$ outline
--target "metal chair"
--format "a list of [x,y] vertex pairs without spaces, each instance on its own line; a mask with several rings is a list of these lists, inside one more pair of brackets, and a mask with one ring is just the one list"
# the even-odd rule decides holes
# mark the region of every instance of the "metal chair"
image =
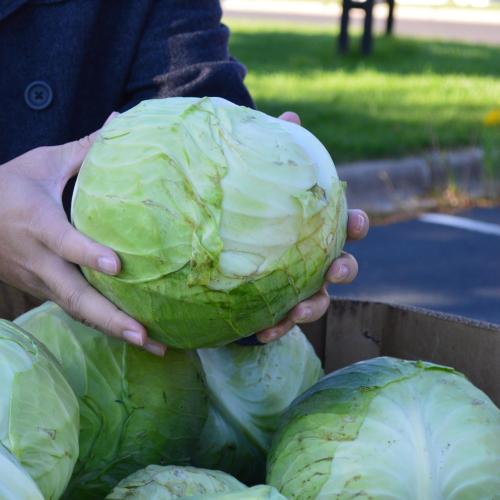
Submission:
[[[372,27],[373,21],[373,7],[376,0],[343,0],[339,41],[339,51],[343,53],[347,52],[349,43],[348,31],[349,17],[349,13],[351,9],[360,9],[365,12],[364,23],[364,27],[361,45],[361,50],[363,54],[367,55],[372,52],[373,44],[373,31]],[[386,0],[389,8],[386,24],[386,35],[392,34],[393,28],[393,21],[395,0]]]

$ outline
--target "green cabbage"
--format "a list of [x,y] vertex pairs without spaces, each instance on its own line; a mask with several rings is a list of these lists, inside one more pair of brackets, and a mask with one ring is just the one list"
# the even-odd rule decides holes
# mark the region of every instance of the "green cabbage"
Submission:
[[224,472],[191,467],[165,466],[150,465],[146,468],[135,473],[120,482],[106,498],[108,500],[132,499],[137,500],[171,500],[176,499],[209,500],[286,500],[275,489],[269,486],[257,486],[253,488],[248,488],[237,480]]
[[72,221],[79,230],[93,239],[114,249],[122,260],[122,272],[114,277],[85,268],[84,275],[103,294],[147,327],[152,337],[174,347],[187,349],[220,346],[275,324],[298,302],[312,295],[322,286],[325,272],[333,259],[340,254],[346,235],[347,211],[343,185],[326,150],[316,138],[302,127],[217,98],[170,98],[145,101],[116,118],[106,126],[86,157],[75,186],[72,205]]
[[72,319],[56,304],[48,302],[16,319],[17,323],[41,340],[61,363],[63,371],[78,397],[81,417],[80,454],[67,494],[67,498],[102,498],[117,482],[131,473],[151,463],[189,463],[193,449],[207,416],[207,398],[200,371],[199,361],[193,353],[169,351],[164,360],[121,341],[109,337]]
[[275,436],[268,463],[268,481],[290,499],[340,499],[473,500],[498,498],[500,490],[500,412],[487,396],[468,381],[464,376],[450,368],[428,363],[407,361],[383,357],[354,364],[328,375],[296,400],[287,411]]
[[231,474],[247,484],[256,484],[265,481],[265,461],[280,415],[296,397],[318,381],[323,374],[320,361],[304,334],[297,325],[278,341],[262,346],[246,346],[234,345],[218,348],[197,350],[201,361],[210,398],[209,416],[202,433],[193,458],[193,464],[200,467],[222,470]]
[[43,500],[42,494],[33,480],[11,453],[0,443],[0,498],[3,500]]
[[224,493],[219,493],[208,495],[196,495],[188,497],[191,500],[286,500],[286,498],[277,491],[274,487],[266,485],[257,485],[241,491]]
[[5,320],[0,320],[0,444],[13,454],[37,484],[45,499],[59,499],[69,480],[78,456],[78,403],[73,392],[61,372],[56,361],[36,339],[14,324]]

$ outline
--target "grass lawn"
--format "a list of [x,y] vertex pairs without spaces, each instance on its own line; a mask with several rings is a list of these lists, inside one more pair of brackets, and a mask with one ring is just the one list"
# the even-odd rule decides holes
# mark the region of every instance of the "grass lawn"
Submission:
[[479,144],[481,140],[483,116],[491,109],[500,107],[500,48],[455,43],[376,37],[374,53],[367,59],[358,54],[359,39],[354,38],[350,55],[341,56],[336,53],[337,33],[335,26],[330,30],[320,27],[225,20],[232,30],[231,53],[248,67],[246,82],[260,110],[276,116],[286,109],[300,113],[304,125],[319,137],[329,150],[337,164],[360,159],[399,157],[432,149],[447,149]]

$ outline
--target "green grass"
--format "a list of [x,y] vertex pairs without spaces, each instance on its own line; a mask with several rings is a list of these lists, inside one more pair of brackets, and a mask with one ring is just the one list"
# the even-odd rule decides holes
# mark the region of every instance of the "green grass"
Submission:
[[358,51],[359,39],[354,38],[349,56],[340,56],[336,51],[337,31],[323,28],[237,21],[228,23],[232,31],[231,53],[247,66],[248,74],[246,81],[259,109],[273,115],[289,110],[298,111],[305,126],[318,136],[330,151],[336,163],[384,157],[399,157],[434,149],[447,149],[480,144],[483,115],[500,104],[500,48],[455,43],[376,37],[374,54],[367,58],[361,56]]

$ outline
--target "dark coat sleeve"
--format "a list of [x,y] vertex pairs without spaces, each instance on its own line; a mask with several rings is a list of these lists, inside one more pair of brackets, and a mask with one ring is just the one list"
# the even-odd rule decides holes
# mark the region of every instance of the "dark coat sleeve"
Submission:
[[228,48],[229,29],[221,23],[221,8],[218,0],[158,0],[152,5],[144,31],[137,49],[124,94],[122,109],[127,109],[144,99],[156,97],[188,96],[192,97],[215,96],[223,97],[237,104],[253,107],[253,101],[243,82],[246,72],[245,67],[230,56]]

